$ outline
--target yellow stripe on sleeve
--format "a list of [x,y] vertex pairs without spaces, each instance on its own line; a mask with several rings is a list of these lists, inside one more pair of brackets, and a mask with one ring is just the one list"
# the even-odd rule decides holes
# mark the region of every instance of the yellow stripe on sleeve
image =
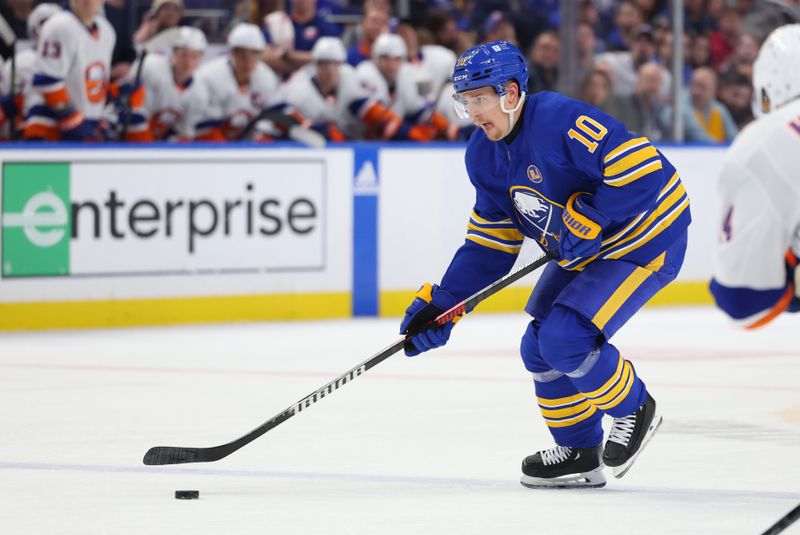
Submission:
[[502,251],[507,253],[516,255],[520,253],[521,246],[509,246],[496,242],[495,242],[483,237],[474,235],[466,235],[466,239],[474,242],[482,246]]
[[648,145],[628,155],[604,169],[604,177],[612,177],[629,170],[635,167],[641,163],[651,158],[658,156],[658,152],[652,145]]
[[639,146],[649,142],[646,137],[641,137],[639,138],[632,139],[620,145],[607,154],[603,160],[604,164],[606,164],[625,152]]
[[[638,228],[626,237],[606,248],[596,255],[569,269],[580,270],[593,261],[610,250],[614,250],[623,245],[628,244],[645,232],[650,226],[654,222],[663,215],[687,193],[680,182],[673,192],[666,197]],[[662,230],[668,226],[682,211],[682,209],[678,214],[661,223]],[[623,255],[619,255],[615,252],[608,255],[608,258],[616,258]],[[688,198],[683,201],[688,205]],[[619,250],[626,250],[630,247],[626,247]]]
[[485,219],[480,216],[473,210],[471,214],[471,219],[473,219],[477,224],[482,225],[513,225],[512,221],[508,218],[500,221],[490,221]]
[[676,171],[667,183],[662,189],[659,194],[658,200],[659,200],[668,193],[673,186],[679,179],[679,175]]
[[663,231],[669,227],[688,207],[690,203],[687,196],[673,211],[669,216],[662,220],[645,235],[619,249],[607,254],[606,258],[611,259],[615,259],[619,258],[631,250],[644,245],[659,235]]
[[470,222],[467,226],[468,230],[473,230],[484,233],[496,238],[508,241],[522,241],[524,237],[521,232],[514,228],[489,228],[479,227]]
[[606,180],[605,183],[612,186],[619,187],[626,185],[650,173],[663,168],[662,161],[659,159],[641,167],[633,172],[618,178]]

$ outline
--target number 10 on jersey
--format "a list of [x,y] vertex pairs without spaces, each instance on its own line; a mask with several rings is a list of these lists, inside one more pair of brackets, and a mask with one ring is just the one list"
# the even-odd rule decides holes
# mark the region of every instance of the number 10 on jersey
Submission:
[[594,153],[598,146],[598,142],[604,138],[608,131],[607,128],[588,116],[582,115],[576,120],[575,124],[581,133],[572,128],[568,132],[569,138],[578,141],[586,147],[590,153]]

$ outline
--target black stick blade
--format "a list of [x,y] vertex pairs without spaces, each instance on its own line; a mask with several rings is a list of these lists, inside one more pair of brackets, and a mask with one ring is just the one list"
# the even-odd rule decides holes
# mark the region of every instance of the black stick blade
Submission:
[[177,464],[197,462],[203,462],[199,453],[199,449],[195,448],[167,447],[152,447],[145,455],[143,461],[145,465],[160,465]]

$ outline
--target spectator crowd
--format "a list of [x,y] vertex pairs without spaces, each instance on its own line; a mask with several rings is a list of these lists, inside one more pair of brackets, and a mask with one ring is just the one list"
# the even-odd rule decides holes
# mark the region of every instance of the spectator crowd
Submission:
[[0,137],[6,140],[174,142],[294,139],[312,145],[356,139],[429,141],[466,139],[474,127],[453,112],[450,75],[457,56],[474,44],[502,39],[516,44],[528,57],[530,76],[528,92],[559,91],[589,103],[620,119],[631,130],[658,142],[672,139],[675,119],[672,56],[674,39],[682,39],[684,54],[678,100],[685,141],[728,142],[752,119],[752,68],[761,43],[776,26],[800,21],[800,0],[684,0],[684,29],[674,30],[671,5],[668,0],[576,0],[578,19],[574,34],[579,84],[568,88],[559,75],[561,41],[559,0],[367,0],[277,0],[226,2],[211,0],[156,0],[144,3],[131,0],[69,0],[51,3],[28,0],[0,0],[0,13],[16,36],[18,43],[0,42]]

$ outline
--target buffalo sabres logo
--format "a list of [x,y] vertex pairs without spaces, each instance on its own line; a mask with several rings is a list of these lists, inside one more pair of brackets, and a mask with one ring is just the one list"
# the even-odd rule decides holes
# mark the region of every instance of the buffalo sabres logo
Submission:
[[510,193],[520,221],[526,227],[531,231],[530,235],[536,237],[540,242],[546,243],[546,235],[553,235],[553,233],[548,231],[549,226],[553,218],[553,205],[533,189],[525,187],[516,186],[511,189]]
[[477,47],[474,49],[466,52],[458,58],[457,62],[456,67],[463,67],[470,63],[470,60],[480,51]]
[[533,164],[529,165],[527,170],[528,178],[535,184],[542,182],[543,176],[541,172],[537,166]]

